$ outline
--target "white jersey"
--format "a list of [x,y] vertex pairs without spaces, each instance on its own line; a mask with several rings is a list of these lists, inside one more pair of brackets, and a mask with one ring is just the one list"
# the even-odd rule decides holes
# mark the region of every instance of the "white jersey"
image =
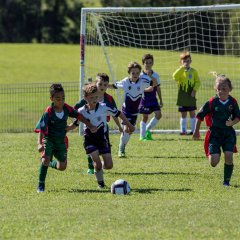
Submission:
[[123,113],[126,115],[137,115],[138,113],[138,108],[143,94],[145,89],[151,85],[151,79],[150,77],[146,75],[142,75],[136,82],[133,82],[127,77],[120,81],[115,83],[114,86],[116,88],[122,88],[124,91],[124,100],[122,108]]
[[[114,108],[104,103],[98,103],[95,109],[89,111],[85,105],[82,107],[78,109],[78,112],[88,120],[89,120],[91,124],[97,127],[98,131],[103,128],[104,134],[107,130],[107,123],[106,116],[110,116],[109,115],[117,117],[120,113],[120,111],[116,108]],[[86,134],[87,127],[84,123],[84,128]]]

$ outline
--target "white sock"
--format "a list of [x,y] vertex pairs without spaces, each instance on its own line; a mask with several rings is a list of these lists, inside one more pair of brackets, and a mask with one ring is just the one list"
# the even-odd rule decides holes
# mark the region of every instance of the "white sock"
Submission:
[[140,123],[140,138],[144,138],[146,134],[146,123],[142,121]]
[[122,153],[123,152],[125,151],[125,147],[128,142],[130,138],[130,134],[125,132],[121,134],[120,139],[119,149]]
[[101,170],[97,171],[96,170],[94,171],[96,179],[99,183],[99,181],[104,181],[103,172],[102,168]]
[[153,117],[147,125],[146,129],[149,130],[155,127],[159,120],[154,117]]
[[194,132],[196,119],[195,117],[191,118],[190,118],[191,132]]
[[181,132],[187,132],[187,118],[180,118],[180,128]]

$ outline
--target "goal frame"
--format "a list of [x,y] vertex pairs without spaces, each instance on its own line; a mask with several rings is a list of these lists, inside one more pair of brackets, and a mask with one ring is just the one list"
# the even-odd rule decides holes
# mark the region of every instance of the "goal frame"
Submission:
[[[86,22],[88,13],[145,13],[152,12],[150,13],[168,12],[172,12],[195,11],[218,10],[223,10],[240,9],[240,4],[225,4],[223,5],[219,4],[214,5],[197,6],[175,7],[121,7],[117,7],[95,8],[82,8],[81,11],[80,37],[80,69],[79,86],[80,84],[79,94],[80,100],[82,97],[82,90],[84,85],[85,73],[85,59],[86,53],[85,49],[86,39]],[[110,65],[109,60],[103,46],[102,45],[103,53],[105,56],[108,68],[112,79],[115,80],[115,78]],[[170,133],[179,132],[179,130],[157,130],[157,132]],[[83,127],[81,123],[79,130],[80,134],[83,132]],[[240,130],[237,132],[240,133]],[[100,41],[101,43],[101,38]]]

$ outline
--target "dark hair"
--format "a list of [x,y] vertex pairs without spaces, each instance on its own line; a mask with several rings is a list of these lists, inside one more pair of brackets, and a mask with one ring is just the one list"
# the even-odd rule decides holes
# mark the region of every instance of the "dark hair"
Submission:
[[98,73],[96,77],[96,81],[100,80],[99,79],[105,82],[108,82],[109,84],[109,76],[105,73]]
[[144,54],[146,55],[143,55],[142,59],[142,63],[143,65],[146,60],[151,59],[153,63],[154,62],[154,58],[153,55],[149,54]]
[[53,97],[56,93],[63,92],[64,92],[64,90],[61,84],[55,83],[51,85],[50,88],[49,93],[50,91],[50,96]]
[[84,97],[86,97],[92,94],[97,92],[98,91],[97,87],[95,83],[91,83],[86,85],[85,85],[83,89],[83,93]]
[[130,62],[128,66],[128,73],[130,74],[131,69],[134,68],[139,68],[140,72],[142,68],[141,69],[141,65],[136,62]]

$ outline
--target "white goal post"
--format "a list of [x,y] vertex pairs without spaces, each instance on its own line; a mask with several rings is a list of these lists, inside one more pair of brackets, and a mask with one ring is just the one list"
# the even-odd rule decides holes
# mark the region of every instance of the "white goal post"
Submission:
[[[213,76],[208,73],[214,71],[222,74],[226,74],[232,81],[234,88],[232,95],[240,101],[240,8],[240,4],[199,6],[187,7],[143,8],[82,8],[81,17],[80,42],[80,98],[82,98],[82,89],[85,83],[90,79],[95,79],[96,74],[100,72],[105,72],[109,75],[111,83],[120,80],[127,76],[127,66],[129,62],[136,61],[141,64],[142,55],[148,53],[153,54],[154,58],[154,65],[153,69],[160,75],[162,95],[164,106],[162,110],[162,118],[156,127],[156,131],[161,132],[179,132],[179,114],[176,106],[177,90],[177,86],[172,78],[172,74],[179,66],[179,56],[182,51],[189,50],[192,56],[192,66],[198,71],[201,81],[201,86],[197,94],[197,104],[198,108],[212,96],[214,95],[214,81]],[[108,92],[115,97],[119,109],[121,104],[123,93],[112,90]],[[110,129],[116,129],[115,125],[111,122]],[[237,124],[236,129],[240,129]]]

